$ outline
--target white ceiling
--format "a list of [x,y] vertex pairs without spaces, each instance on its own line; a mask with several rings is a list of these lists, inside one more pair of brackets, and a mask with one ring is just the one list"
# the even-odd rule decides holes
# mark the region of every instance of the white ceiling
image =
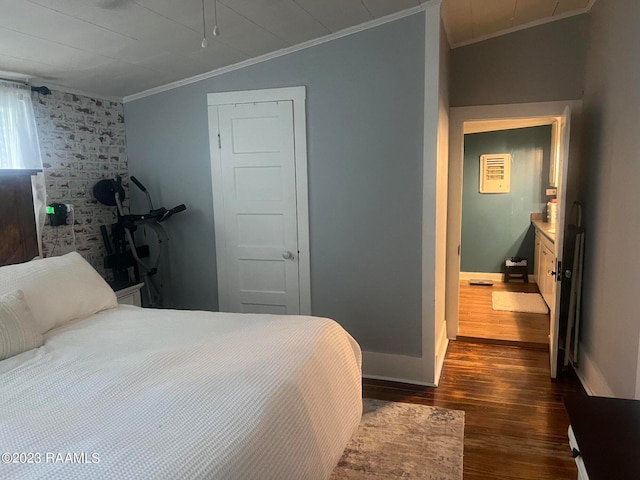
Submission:
[[[202,49],[202,0],[0,0],[0,71],[18,73],[71,90],[112,98],[120,98],[286,48],[391,14],[417,6],[425,0],[221,0],[217,2],[218,23],[221,35],[212,37],[214,0],[205,0],[208,48]],[[450,43],[455,47],[516,27],[550,17],[585,12],[590,0],[443,0],[442,13]]]
[[442,0],[442,17],[446,27],[449,41],[452,47],[456,47],[479,41],[496,35],[573,15],[587,12],[596,0]]

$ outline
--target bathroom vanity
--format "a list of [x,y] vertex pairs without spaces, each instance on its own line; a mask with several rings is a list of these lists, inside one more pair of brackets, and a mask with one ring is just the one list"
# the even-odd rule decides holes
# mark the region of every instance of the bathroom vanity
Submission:
[[555,274],[555,231],[553,224],[547,223],[537,218],[532,218],[532,223],[535,229],[534,270],[537,284],[542,296],[549,307],[555,302],[556,287]]

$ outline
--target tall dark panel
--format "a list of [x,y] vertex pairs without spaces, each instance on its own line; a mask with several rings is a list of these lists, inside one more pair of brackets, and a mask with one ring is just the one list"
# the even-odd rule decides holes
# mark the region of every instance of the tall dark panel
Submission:
[[27,174],[12,174],[0,173],[0,265],[14,264],[30,260],[39,255],[31,183],[31,175]]

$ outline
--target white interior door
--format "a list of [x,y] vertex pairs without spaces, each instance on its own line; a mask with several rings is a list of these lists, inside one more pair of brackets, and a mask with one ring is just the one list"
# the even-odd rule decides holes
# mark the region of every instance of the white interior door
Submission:
[[272,102],[235,104],[210,107],[210,128],[218,130],[211,132],[212,141],[218,143],[219,154],[218,165],[213,171],[214,182],[221,186],[222,192],[214,202],[214,215],[224,222],[222,232],[216,227],[216,236],[221,235],[217,253],[220,311],[253,313],[300,314],[300,289],[298,263],[299,254],[297,217],[295,145],[292,101]]
[[570,124],[571,108],[566,106],[560,118],[558,129],[559,153],[558,160],[558,209],[556,222],[555,249],[555,267],[554,271],[555,293],[555,299],[550,308],[550,333],[549,337],[550,369],[551,377],[556,378],[557,374],[558,352],[558,337],[561,295],[561,281],[565,268],[562,261],[563,257],[564,230],[567,207],[566,202],[566,189],[569,158],[570,132]]

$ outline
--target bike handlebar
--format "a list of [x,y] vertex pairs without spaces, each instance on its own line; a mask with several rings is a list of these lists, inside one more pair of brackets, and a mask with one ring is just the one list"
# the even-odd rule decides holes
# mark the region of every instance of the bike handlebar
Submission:
[[147,190],[143,184],[134,176],[131,176],[130,178],[133,183],[143,192],[146,193],[147,191]]

